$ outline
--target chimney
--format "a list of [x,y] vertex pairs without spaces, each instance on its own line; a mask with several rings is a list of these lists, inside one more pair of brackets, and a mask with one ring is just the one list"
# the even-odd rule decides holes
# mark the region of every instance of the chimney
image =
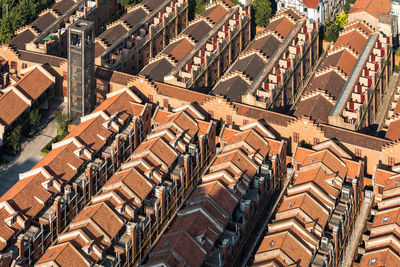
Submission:
[[116,169],[118,169],[120,165],[122,156],[121,139],[119,135],[117,135],[116,140]]
[[25,256],[24,254],[25,250],[25,242],[24,237],[23,235],[19,235],[17,240],[18,252],[19,259],[24,260]]
[[56,232],[57,234],[61,232],[61,209],[60,204],[61,206],[60,200],[61,202],[61,196],[57,196],[55,199],[54,204],[56,219]]
[[338,250],[340,249],[338,241],[338,228],[336,227],[335,226],[332,230],[332,237],[334,238],[332,238],[334,242],[334,258],[337,259],[338,255]]
[[138,251],[137,242],[137,232],[136,223],[131,222],[128,224],[128,228],[130,232],[130,236],[132,245],[132,258],[131,263],[133,263],[134,264],[137,259],[138,261],[138,258],[136,256]]
[[134,118],[132,122],[133,126],[134,136],[133,145],[133,149],[136,149],[138,147],[139,143],[139,133],[138,118]]
[[228,249],[229,243],[229,239],[224,239],[222,242],[222,248],[223,256],[225,263],[224,261],[224,266],[227,266],[228,261],[229,257],[229,253]]
[[185,177],[184,181],[185,179],[184,185],[185,187],[189,186],[190,178],[191,174],[190,161],[190,156],[187,154],[185,154],[184,157],[184,165],[185,173]]
[[91,199],[94,193],[93,190],[93,171],[92,166],[88,166],[87,170],[88,186],[89,195],[89,199]]
[[204,161],[206,156],[205,153],[205,143],[204,145],[205,139],[203,135],[201,135],[200,137],[199,135],[199,139],[200,153],[200,165],[202,165]]
[[248,221],[249,223],[251,219],[251,202],[250,200],[246,200],[246,204],[245,209],[246,217]]
[[164,186],[160,186],[159,188],[158,186],[158,196],[160,203],[160,214],[161,220],[160,218],[160,223],[162,226],[162,222],[165,218],[166,205],[165,192],[165,188]]
[[264,177],[260,177],[259,182],[259,187],[262,201],[263,200],[266,198],[265,185],[265,179]]

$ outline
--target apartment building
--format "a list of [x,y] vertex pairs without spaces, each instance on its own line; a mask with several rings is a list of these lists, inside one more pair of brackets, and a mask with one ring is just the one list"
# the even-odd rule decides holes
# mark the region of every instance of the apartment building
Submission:
[[256,223],[276,185],[276,179],[286,174],[285,164],[279,165],[279,160],[285,162],[285,142],[274,140],[275,136],[270,133],[260,122],[245,126],[238,130],[224,128],[220,136],[220,147],[215,158],[207,171],[201,178],[201,184],[197,186],[193,193],[178,212],[170,227],[161,237],[142,266],[174,266],[178,264],[190,266],[234,266],[246,244],[247,238],[254,233],[250,230]]
[[111,70],[117,70],[128,73],[136,74],[152,59],[162,50],[188,25],[188,1],[184,0],[173,0],[163,1],[145,0],[133,7],[129,7],[126,14],[116,21],[109,25],[107,25],[107,29],[96,38],[95,51],[95,64]]
[[365,224],[365,233],[360,241],[359,254],[355,262],[361,266],[396,266],[400,264],[400,257],[398,253],[398,237],[399,215],[400,209],[398,200],[399,196],[399,192],[398,188],[400,184],[399,177],[400,170],[398,166],[394,166],[390,168],[384,165],[377,166],[373,179],[377,186],[374,185],[374,201],[375,205],[371,212],[370,218]]
[[361,196],[360,192],[363,181],[362,163],[352,160],[351,156],[347,154],[331,141],[326,141],[315,146],[311,149],[298,147],[293,156],[293,161],[295,176],[293,184],[288,187],[286,194],[275,214],[274,219],[268,226],[268,232],[264,237],[255,255],[253,266],[278,265],[288,266],[290,265],[305,266],[340,266],[342,247],[346,245],[348,234],[353,227],[352,221],[355,216]]
[[352,22],[354,21],[361,20],[366,22],[374,28],[388,36],[392,36],[394,40],[393,44],[396,48],[398,45],[398,17],[391,13],[391,2],[393,1],[387,0],[378,1],[368,0],[357,0],[351,7],[348,16],[348,22]]
[[[15,31],[16,36],[9,44],[2,45],[2,48],[15,51],[21,50],[25,50],[67,58],[67,38],[66,29],[75,21],[80,18],[91,21],[95,23],[95,29],[99,29],[110,18],[115,14],[118,9],[118,5],[116,0],[58,0],[52,7],[45,10],[40,13],[37,19],[30,24],[23,27]],[[10,71],[14,69],[11,61]]]
[[264,31],[257,35],[246,51],[240,54],[238,58],[226,72],[226,73],[214,87],[212,93],[216,95],[224,96],[231,100],[265,108],[280,108],[288,105],[297,94],[297,90],[319,57],[319,49],[318,22],[311,23],[303,16],[293,8],[286,8],[277,12]]
[[45,250],[67,226],[117,170],[123,160],[127,158],[151,130],[151,121],[152,109],[151,104],[140,104],[141,100],[127,88],[109,94],[107,98],[93,113],[82,118],[82,122],[63,140],[54,144],[50,153],[46,156],[30,171],[20,174],[19,181],[0,198],[1,208],[1,226],[3,230],[1,234],[1,266],[12,264],[19,266],[32,265],[43,254]]
[[153,118],[153,130],[115,174],[110,178],[97,195],[92,198],[90,204],[83,209],[68,227],[66,231],[59,236],[56,244],[52,245],[37,262],[36,266],[46,266],[53,264],[64,266],[69,265],[72,259],[76,259],[76,264],[80,266],[91,266],[96,263],[100,266],[124,266],[140,260],[155,240],[158,234],[197,182],[201,169],[207,165],[208,157],[215,153],[215,139],[216,123],[203,121],[206,117],[192,106],[185,106],[173,113],[157,109]]
[[150,61],[139,74],[147,77],[152,80],[185,88],[190,88],[199,91],[208,92],[212,86],[233,61],[246,46],[249,42],[251,37],[251,28],[249,8],[245,9],[237,5],[231,7],[224,3],[219,1],[208,5],[202,15],[193,20],[182,32],[179,36],[173,39],[167,47],[160,52],[160,54]]
[[359,130],[370,125],[374,120],[380,103],[393,69],[392,38],[376,31],[366,23],[362,21],[355,21],[346,25],[343,31],[339,34],[339,38],[328,52],[326,57],[307,88],[304,92],[294,112],[295,117],[307,116],[318,122],[326,123],[351,130]]
[[24,69],[20,76],[4,76],[4,84],[11,84],[0,91],[0,146],[3,145],[4,139],[7,135],[17,124],[23,120],[31,109],[38,107],[50,97],[54,92],[54,87],[55,77],[50,74],[46,69],[39,65],[34,65],[29,68]]

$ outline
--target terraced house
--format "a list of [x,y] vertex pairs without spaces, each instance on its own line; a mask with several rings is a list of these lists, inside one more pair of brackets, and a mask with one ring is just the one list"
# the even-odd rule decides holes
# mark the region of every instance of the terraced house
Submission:
[[289,105],[293,98],[298,94],[297,89],[301,86],[309,71],[311,70],[319,55],[319,51],[318,22],[311,23],[303,16],[293,8],[286,8],[276,13],[265,30],[256,36],[249,46],[246,52],[242,53],[221,79],[214,87],[212,93],[216,95],[225,96],[230,100],[264,108],[277,108]]
[[388,168],[384,164],[377,167],[374,177],[374,181],[380,186],[374,187],[375,199],[369,220],[365,222],[364,233],[360,241],[359,254],[355,256],[355,260],[362,266],[396,266],[400,264],[400,257],[398,253],[399,245],[398,237],[399,235],[399,216],[400,209],[398,199],[399,199],[400,171],[398,166]]
[[206,165],[209,156],[215,154],[215,137],[216,123],[203,121],[206,117],[190,105],[174,113],[156,110],[153,120],[154,129],[138,147],[131,156],[92,199],[90,204],[83,209],[68,227],[66,231],[59,236],[56,244],[50,247],[37,262],[36,266],[61,265],[67,265],[73,262],[77,266],[91,266],[97,262],[100,266],[123,266],[134,263],[142,258],[156,238],[159,232],[197,182],[201,168]]
[[15,33],[16,37],[9,43],[2,46],[4,55],[10,62],[10,70],[17,71],[19,62],[12,56],[20,50],[24,50],[46,54],[67,58],[67,36],[66,31],[69,25],[80,18],[89,20],[95,23],[95,29],[99,29],[105,22],[115,14],[118,8],[117,1],[113,0],[58,0],[52,7],[42,11],[38,18],[30,24],[18,29]]
[[296,172],[293,184],[287,189],[287,193],[275,214],[275,219],[267,226],[268,232],[264,237],[256,253],[253,266],[281,265],[286,266],[294,265],[302,266],[340,266],[342,247],[346,245],[348,235],[354,227],[353,220],[359,205],[361,194],[360,189],[363,185],[363,164],[354,160],[330,140],[308,149],[298,147],[293,157]]
[[185,28],[188,23],[188,1],[184,0],[170,0],[166,1],[158,0],[145,0],[133,7],[129,7],[126,14],[116,21],[111,24],[107,25],[107,29],[96,38],[95,51],[95,64],[111,70],[117,70],[128,73],[136,74],[152,59],[163,49]]
[[110,93],[105,101],[91,114],[82,118],[82,122],[63,140],[54,144],[50,153],[46,156],[31,170],[20,175],[20,180],[7,192],[0,198],[1,208],[1,213],[0,223],[2,231],[0,245],[1,252],[0,263],[3,267],[12,264],[23,266],[27,264],[32,265],[73,219],[118,169],[122,161],[128,157],[150,131],[152,110],[151,104],[140,104],[141,100],[128,89],[123,89],[117,92]]
[[178,212],[169,229],[165,232],[149,255],[143,266],[174,266],[178,265],[195,266],[234,266],[240,258],[248,239],[252,233],[252,226],[256,223],[276,185],[277,178],[286,174],[285,161],[285,142],[275,140],[275,136],[270,133],[259,121],[245,126],[238,130],[224,128],[219,139],[220,143],[219,152],[211,164],[209,170],[202,176],[200,184]]
[[315,74],[309,86],[304,92],[294,113],[296,117],[308,116],[317,121],[353,130],[359,130],[370,125],[374,120],[393,69],[392,38],[377,31],[362,21],[355,21],[346,25],[332,48],[327,52],[327,56]]
[[39,65],[33,65],[22,72],[20,76],[15,75],[11,77],[5,76],[8,81],[5,83],[10,84],[7,88],[0,90],[0,145],[2,145],[7,134],[11,132],[14,127],[25,119],[30,110],[34,108],[38,108],[47,101],[49,97],[53,95],[54,91],[54,87],[55,77],[50,74],[46,69]]
[[249,9],[244,9],[238,5],[234,6],[230,6],[222,2],[218,1],[208,5],[202,15],[193,20],[182,32],[179,36],[173,39],[167,47],[163,50],[145,66],[139,75],[145,76],[151,80],[204,92],[208,92],[212,86],[233,61],[246,46],[249,42],[251,37],[251,31],[250,14]]

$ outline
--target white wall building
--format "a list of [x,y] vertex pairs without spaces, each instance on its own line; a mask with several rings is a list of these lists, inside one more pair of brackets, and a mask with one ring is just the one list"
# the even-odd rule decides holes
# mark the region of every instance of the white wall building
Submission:
[[330,17],[334,17],[338,14],[341,9],[342,5],[344,4],[344,0],[277,0],[277,9],[280,10],[286,7],[293,7],[297,9],[300,13],[308,18],[312,22],[317,21],[324,24],[324,20]]
[[[398,21],[397,25],[400,25],[400,0],[391,0],[391,8],[390,13],[397,16]],[[400,29],[397,30],[400,32]]]

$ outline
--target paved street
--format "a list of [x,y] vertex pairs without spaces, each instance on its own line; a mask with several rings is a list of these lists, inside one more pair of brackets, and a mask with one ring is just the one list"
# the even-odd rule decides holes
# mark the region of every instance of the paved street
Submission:
[[40,151],[52,138],[56,136],[57,130],[57,124],[53,119],[42,132],[33,139],[28,141],[24,142],[22,146],[22,151],[19,155],[18,158],[6,166],[0,168],[0,195],[2,195],[13,185],[18,181],[19,173],[22,173],[28,171],[41,160],[42,156],[40,155]]
[[353,261],[354,257],[357,252],[358,247],[361,236],[363,232],[365,223],[369,214],[372,203],[372,200],[368,198],[364,198],[357,218],[355,223],[355,227],[352,232],[350,236],[349,242],[345,250],[343,261],[341,266],[345,267],[349,267],[353,265]]
[[53,120],[56,109],[63,108],[63,101],[54,97],[50,102],[49,110],[41,110],[42,118],[41,127],[43,127],[40,133],[30,140],[23,142],[22,145],[21,152],[11,160],[9,164],[5,166],[0,166],[0,197],[19,180],[19,174],[28,171],[38,163],[42,158],[40,151],[57,133],[57,123]]

